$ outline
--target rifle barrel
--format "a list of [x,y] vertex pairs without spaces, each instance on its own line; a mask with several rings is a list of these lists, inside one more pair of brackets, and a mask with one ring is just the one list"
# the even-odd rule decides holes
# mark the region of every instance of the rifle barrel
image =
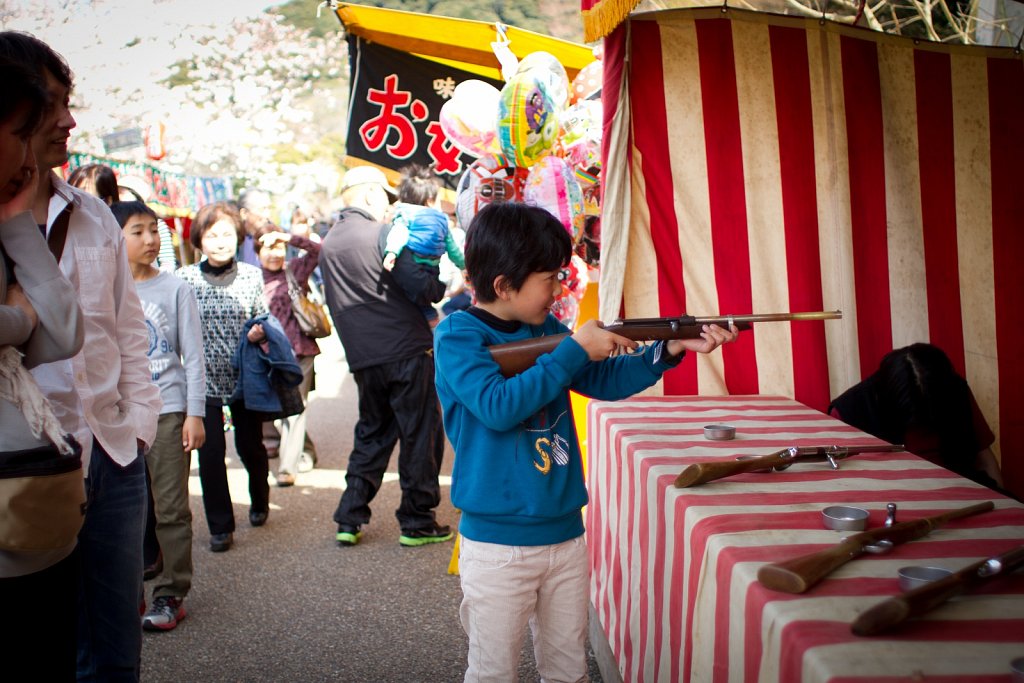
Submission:
[[[741,329],[749,329],[753,322],[813,321],[842,318],[842,311],[835,311],[757,314],[708,317],[683,316],[679,317],[622,319],[609,324],[605,328],[637,341],[699,338],[703,325],[717,324],[723,326],[732,323]],[[531,367],[540,355],[551,352],[570,333],[563,333],[489,346],[492,358],[498,363],[503,376],[512,377]]]

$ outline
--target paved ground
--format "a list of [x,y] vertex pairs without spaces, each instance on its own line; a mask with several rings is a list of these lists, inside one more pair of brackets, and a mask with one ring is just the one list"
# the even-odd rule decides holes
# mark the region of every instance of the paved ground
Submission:
[[[344,484],[344,472],[356,415],[355,388],[335,337],[331,337],[317,361],[317,388],[309,407],[309,431],[320,452],[318,469],[300,475],[296,487],[271,489],[271,513],[267,525],[257,529],[249,527],[245,472],[229,446],[229,476],[238,527],[233,548],[227,553],[211,554],[196,469],[191,480],[195,577],[186,605],[189,615],[173,632],[144,635],[141,675],[146,682],[254,681],[461,682],[468,645],[457,616],[461,594],[458,577],[447,573],[453,543],[403,549],[398,543],[399,529],[393,513],[399,502],[397,471],[393,465],[372,507],[374,516],[357,547],[339,548],[333,540],[335,527],[331,518]],[[449,448],[445,458],[438,521],[456,526],[458,518],[448,499],[452,455]],[[539,681],[527,635],[520,667],[520,681]],[[592,653],[589,658],[591,681],[602,680]]]

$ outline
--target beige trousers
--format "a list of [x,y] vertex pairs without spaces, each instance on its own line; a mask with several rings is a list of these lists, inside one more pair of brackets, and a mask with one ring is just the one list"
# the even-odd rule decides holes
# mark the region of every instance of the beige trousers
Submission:
[[543,683],[576,683],[587,680],[585,645],[588,622],[589,590],[589,561],[584,537],[579,537],[559,544],[538,546],[509,546],[475,541],[460,537],[459,569],[463,594],[460,610],[461,622],[469,638],[468,666],[465,677],[467,683],[491,682],[504,683],[518,679],[517,670],[527,624],[531,629],[538,672]]

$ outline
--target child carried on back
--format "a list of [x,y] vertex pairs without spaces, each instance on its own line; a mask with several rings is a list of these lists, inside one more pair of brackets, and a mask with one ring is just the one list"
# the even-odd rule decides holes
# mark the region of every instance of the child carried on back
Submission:
[[[419,165],[410,165],[402,169],[402,178],[398,187],[398,201],[393,208],[392,226],[385,244],[383,266],[388,271],[392,270],[399,255],[404,248],[409,250],[415,263],[438,279],[440,275],[440,258],[446,253],[454,265],[461,270],[465,267],[462,250],[452,235],[447,215],[439,210],[439,186],[435,176],[429,169]],[[436,318],[437,314],[432,307],[424,306],[424,315],[430,319]]]

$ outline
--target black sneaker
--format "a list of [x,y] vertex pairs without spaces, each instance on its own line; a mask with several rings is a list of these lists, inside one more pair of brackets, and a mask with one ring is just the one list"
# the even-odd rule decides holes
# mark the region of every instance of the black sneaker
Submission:
[[253,527],[260,527],[264,525],[268,518],[268,511],[250,511],[249,515],[250,525]]
[[231,532],[211,534],[210,545],[211,552],[223,552],[228,550],[231,546],[233,542],[233,535]]
[[153,604],[142,619],[142,628],[149,631],[166,631],[174,629],[180,620],[185,618],[186,612],[183,606],[183,598],[170,596],[155,597]]
[[448,525],[439,525],[435,523],[430,527],[426,528],[402,531],[399,541],[402,546],[411,547],[416,547],[428,544],[448,541],[453,537],[453,533]]
[[336,536],[336,540],[339,546],[353,546],[357,544],[362,534],[359,526],[355,526],[339,524]]

